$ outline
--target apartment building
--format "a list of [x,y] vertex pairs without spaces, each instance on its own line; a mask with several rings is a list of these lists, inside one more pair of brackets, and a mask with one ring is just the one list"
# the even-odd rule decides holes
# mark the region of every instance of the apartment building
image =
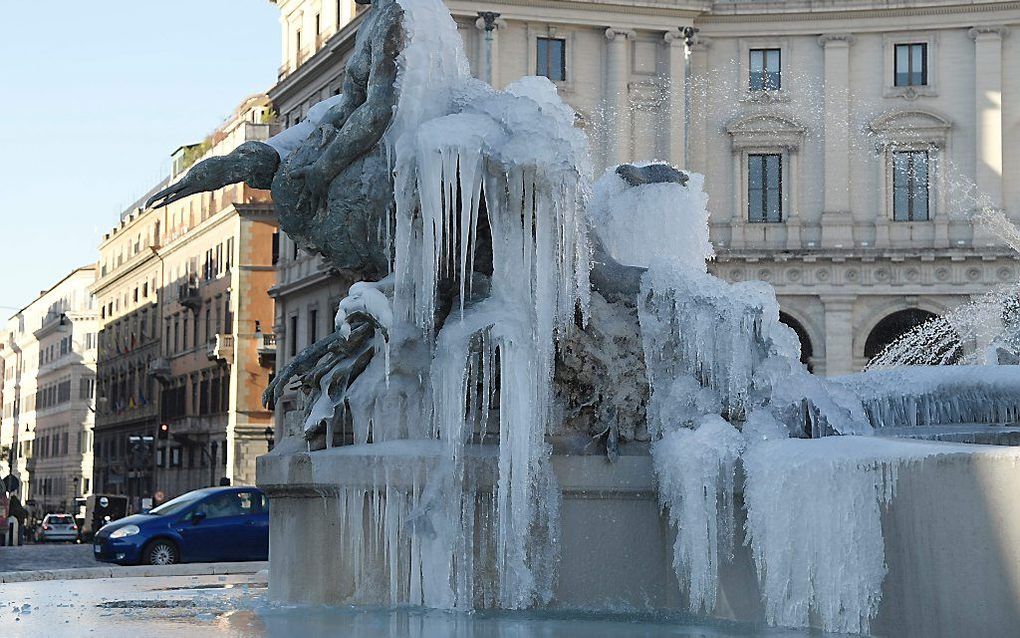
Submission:
[[92,433],[94,409],[98,309],[89,288],[96,278],[96,266],[88,265],[74,270],[9,319],[3,329],[3,410],[0,425],[0,448],[4,453],[3,474],[16,476],[20,501],[37,515],[73,512],[74,498],[92,493]]
[[[600,167],[633,160],[660,159],[706,175],[712,239],[719,254],[711,269],[726,280],[766,280],[776,287],[783,319],[799,333],[805,362],[819,373],[834,375],[857,370],[905,329],[1020,277],[1017,255],[971,219],[976,209],[990,205],[1020,222],[1020,181],[1005,178],[1020,173],[1020,74],[1013,67],[1020,58],[1020,3],[988,0],[849,0],[839,3],[804,0],[761,2],[749,0],[614,0],[522,2],[448,0],[474,72],[499,88],[524,75],[543,75],[552,79],[590,137],[594,162]],[[314,103],[341,91],[345,61],[362,18],[353,0],[278,0],[283,46],[279,82],[269,93],[285,126],[299,122]],[[327,272],[317,258],[299,252],[284,238],[275,298],[282,363],[329,326],[330,312],[347,283]]]
[[[100,278],[95,287],[102,319],[99,395],[100,410],[96,454],[97,480],[107,489],[134,497],[138,508],[146,497],[158,502],[190,490],[221,483],[254,484],[254,457],[265,452],[273,437],[272,416],[259,402],[274,364],[273,302],[266,292],[276,279],[273,260],[277,226],[269,192],[253,189],[242,183],[183,199],[161,208],[144,209],[141,203],[125,212],[118,226],[107,233],[100,248]],[[201,144],[180,147],[173,155],[173,175],[156,189],[181,178],[193,163],[210,156],[226,154],[247,140],[266,140],[273,132],[271,109],[264,95],[244,101],[233,115]]]

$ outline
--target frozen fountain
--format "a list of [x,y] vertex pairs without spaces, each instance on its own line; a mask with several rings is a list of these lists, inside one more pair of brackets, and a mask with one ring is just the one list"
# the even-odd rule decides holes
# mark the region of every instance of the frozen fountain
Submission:
[[291,383],[305,391],[305,409],[287,414],[287,434],[258,465],[259,484],[271,498],[271,596],[285,602],[429,607],[455,610],[535,608],[692,613],[849,633],[992,635],[1020,622],[1020,515],[1007,488],[1020,477],[1013,449],[874,436],[883,428],[962,422],[1008,423],[1018,420],[1016,368],[983,368],[968,374],[895,369],[829,381],[811,375],[800,362],[797,336],[781,323],[773,289],[763,282],[726,283],[705,272],[711,255],[702,178],[661,163],[612,167],[593,184],[585,137],[573,124],[574,115],[544,78],[524,78],[499,92],[470,77],[455,27],[441,0],[378,0],[358,36],[343,94],[313,108],[304,122],[265,144],[247,143],[230,156],[198,164],[181,182],[153,198],[165,201],[241,179],[273,190],[283,229],[297,242],[360,279],[340,305],[334,332],[290,361],[266,392],[270,403]]

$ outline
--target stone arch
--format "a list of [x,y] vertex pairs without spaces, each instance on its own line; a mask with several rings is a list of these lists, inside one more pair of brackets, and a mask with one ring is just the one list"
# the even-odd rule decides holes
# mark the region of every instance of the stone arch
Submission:
[[864,344],[863,355],[869,361],[879,354],[889,345],[914,328],[938,316],[937,314],[917,307],[900,309],[888,314],[877,322],[867,334]]
[[824,345],[821,338],[817,336],[817,331],[814,331],[809,321],[803,319],[797,314],[785,308],[780,310],[779,317],[780,322],[789,327],[796,333],[801,346],[801,362],[812,372],[814,368],[814,361],[818,360],[822,353],[816,350],[816,346]]
[[903,310],[916,309],[922,310],[935,315],[944,315],[949,309],[940,303],[925,299],[912,299],[905,301],[901,298],[869,309],[867,315],[867,319],[858,325],[853,336],[853,355],[856,362],[862,365],[867,363],[870,359],[865,357],[865,347],[868,337],[879,323],[890,315]]

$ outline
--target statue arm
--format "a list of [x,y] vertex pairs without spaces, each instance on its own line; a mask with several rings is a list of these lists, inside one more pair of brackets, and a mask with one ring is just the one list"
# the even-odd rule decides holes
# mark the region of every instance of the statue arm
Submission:
[[193,166],[183,178],[152,196],[146,203],[146,207],[163,206],[196,193],[211,191],[242,181],[254,188],[267,189],[271,187],[272,181],[280,162],[280,157],[276,150],[267,144],[255,141],[244,142],[228,155],[209,158]]
[[[292,171],[290,177],[306,180],[306,191],[319,199],[324,196],[332,179],[354,161],[377,145],[391,122],[397,100],[397,66],[396,59],[400,52],[403,41],[403,30],[399,19],[395,19],[385,39],[373,48],[371,66],[365,100],[349,114],[341,129],[315,162]],[[345,113],[329,114],[330,120]],[[333,108],[339,110],[343,104]]]

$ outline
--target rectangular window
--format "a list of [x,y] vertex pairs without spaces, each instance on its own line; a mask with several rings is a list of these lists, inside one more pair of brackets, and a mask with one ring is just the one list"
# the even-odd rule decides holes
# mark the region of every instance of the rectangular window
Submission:
[[291,357],[297,356],[297,342],[298,320],[297,314],[290,317],[290,332],[287,336],[289,343],[289,353]]
[[567,42],[563,39],[538,37],[537,42],[537,62],[536,75],[544,76],[553,81],[566,81],[566,76],[565,68],[566,64],[565,46]]
[[910,44],[896,44],[895,53],[894,86],[923,86],[928,84],[927,43],[914,43]]
[[308,341],[309,345],[314,344],[317,339],[317,309],[312,309],[309,311],[308,324]]
[[782,156],[778,154],[750,154],[748,158],[748,222],[759,222],[777,223],[782,221]]
[[181,447],[170,447],[169,450],[169,463],[170,467],[181,467],[181,454],[182,450]]
[[781,89],[781,50],[777,48],[769,49],[750,49],[750,66],[749,87],[750,91],[776,91]]
[[925,221],[929,219],[929,157],[927,151],[905,151],[893,153],[893,221]]

